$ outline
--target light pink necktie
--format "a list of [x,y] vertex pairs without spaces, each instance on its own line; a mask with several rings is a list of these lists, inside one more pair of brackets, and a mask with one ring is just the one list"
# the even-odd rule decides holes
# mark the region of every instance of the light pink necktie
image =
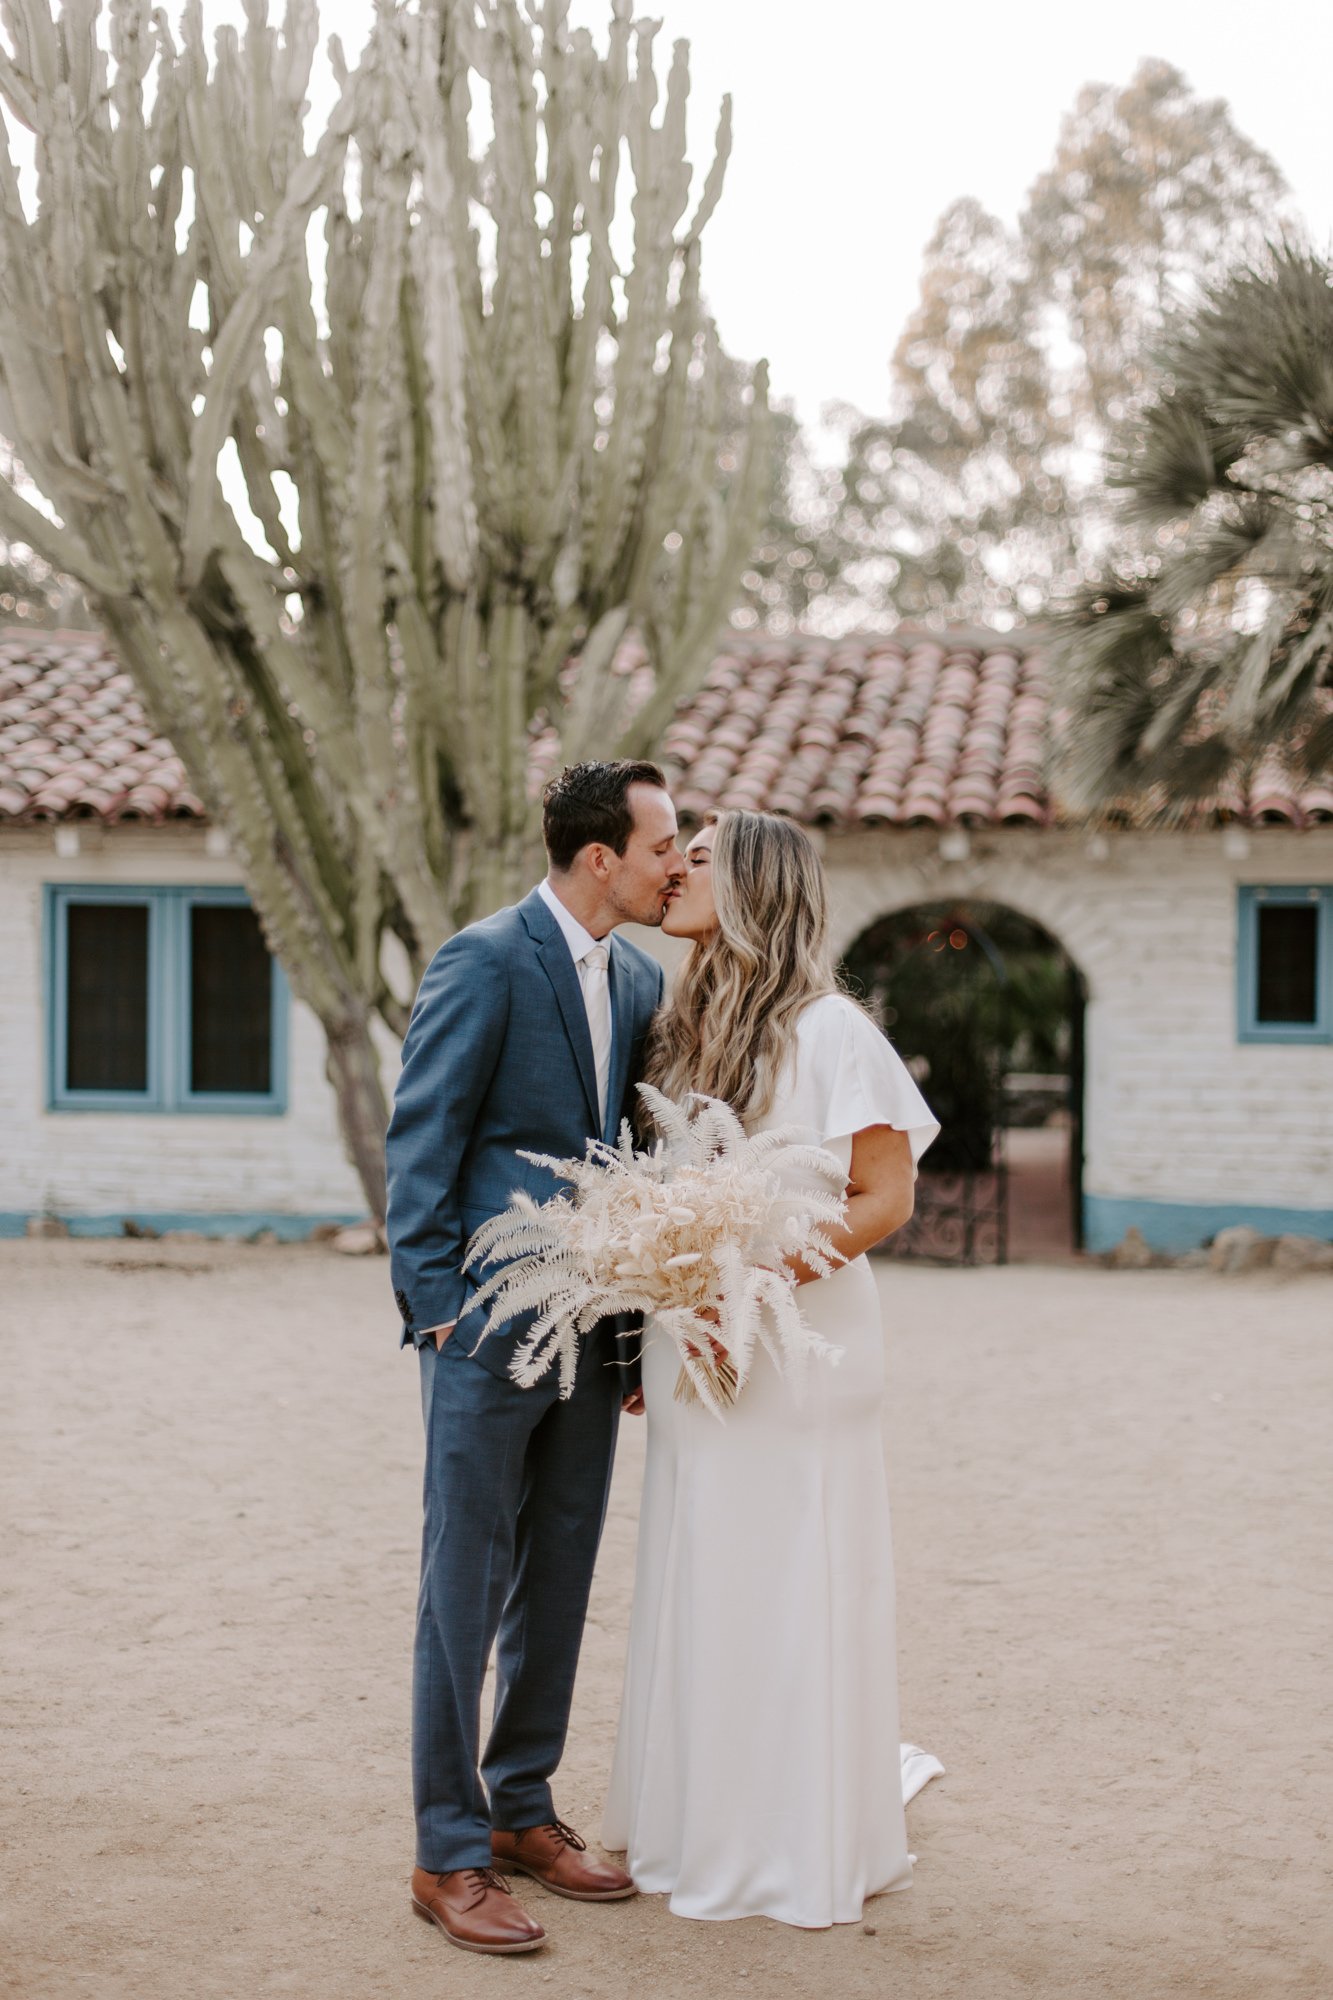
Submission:
[[599,1132],[605,1133],[612,1031],[609,985],[609,952],[605,945],[599,944],[587,951],[581,961],[583,994],[589,1027],[595,1066],[598,1098]]

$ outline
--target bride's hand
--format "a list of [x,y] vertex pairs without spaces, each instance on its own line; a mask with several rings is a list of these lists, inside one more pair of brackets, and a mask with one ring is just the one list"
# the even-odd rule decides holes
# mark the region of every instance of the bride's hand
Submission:
[[[729,1358],[727,1349],[719,1339],[709,1333],[707,1337],[714,1363],[722,1363]],[[720,1327],[720,1314],[715,1307],[698,1307],[696,1311],[696,1317],[710,1322],[714,1325]],[[695,1360],[702,1359],[701,1350],[695,1343],[687,1340],[683,1344],[685,1351]]]

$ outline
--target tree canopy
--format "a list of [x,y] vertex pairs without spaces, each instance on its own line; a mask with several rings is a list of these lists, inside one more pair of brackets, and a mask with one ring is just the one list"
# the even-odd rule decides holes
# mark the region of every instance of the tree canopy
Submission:
[[946,210],[925,252],[920,299],[893,352],[891,416],[853,425],[838,520],[851,587],[869,602],[882,592],[898,617],[954,617],[1019,623],[1044,612],[1055,595],[1076,587],[1105,545],[1108,527],[1101,494],[1100,457],[1110,430],[1150,390],[1145,358],[1173,306],[1259,247],[1280,211],[1286,187],[1275,163],[1238,131],[1224,102],[1198,98],[1172,65],[1149,60],[1126,86],[1088,85],[1062,124],[1053,160],[1033,185],[1014,230],[969,197]]

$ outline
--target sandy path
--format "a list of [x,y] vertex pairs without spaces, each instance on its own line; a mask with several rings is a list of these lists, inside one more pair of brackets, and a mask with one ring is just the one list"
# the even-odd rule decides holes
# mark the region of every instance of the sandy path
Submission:
[[[396,1354],[383,1262],[349,1263],[324,1252],[181,1244],[0,1244],[0,1772],[0,1992],[30,2000],[175,2000],[291,1993],[314,2000],[552,1992],[563,2000],[743,1993],[790,2000],[1006,2000],[1009,1995],[1313,1999],[1333,1991],[1328,1870],[1333,1787],[1328,1721],[1333,1287],[1326,1279],[1220,1281],[1201,1274],[1027,1268],[987,1274],[884,1270],[892,1321],[890,1455],[899,1553],[904,1727],[950,1768],[908,1811],[918,1874],[912,1893],[870,1904],[865,1927],[802,1935],[759,1921],[714,1928],[673,1919],[658,1900],[594,1910],[529,1893],[554,1941],[530,1960],[489,1962],[456,1953],[408,1913],[407,1660],[415,1581],[420,1435],[413,1362]],[[627,1609],[642,1431],[627,1427],[559,1803],[569,1818],[594,1827],[609,1751]]]

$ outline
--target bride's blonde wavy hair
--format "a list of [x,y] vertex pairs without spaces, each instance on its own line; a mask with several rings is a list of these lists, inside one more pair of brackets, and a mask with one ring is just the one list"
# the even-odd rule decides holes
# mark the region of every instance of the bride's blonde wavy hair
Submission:
[[645,1069],[646,1081],[678,1101],[692,1090],[725,1100],[744,1121],[757,1121],[771,1109],[782,1070],[794,1047],[796,1019],[812,998],[839,990],[828,946],[827,895],[822,863],[809,836],[790,820],[769,814],[737,810],[707,814],[706,822],[717,826],[710,867],[719,927],[705,939],[695,942],[676,976],[670,1000],[652,1023]]

